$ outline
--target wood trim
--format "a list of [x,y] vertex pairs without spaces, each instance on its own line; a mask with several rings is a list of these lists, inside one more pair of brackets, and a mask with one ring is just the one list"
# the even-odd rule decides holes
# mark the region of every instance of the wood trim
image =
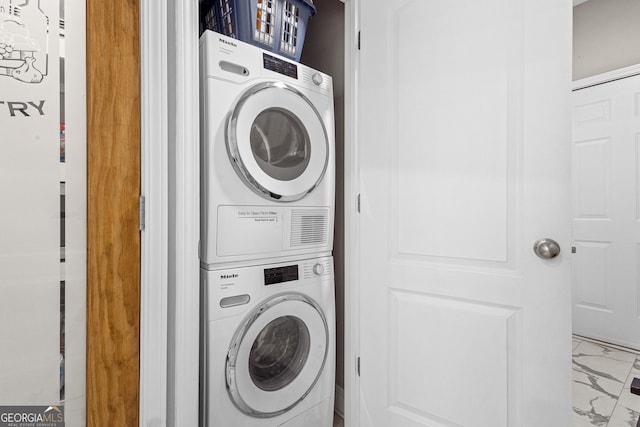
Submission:
[[139,0],[87,0],[87,255],[87,426],[138,426],[139,415],[140,237],[138,219],[138,207],[140,191],[140,63]]

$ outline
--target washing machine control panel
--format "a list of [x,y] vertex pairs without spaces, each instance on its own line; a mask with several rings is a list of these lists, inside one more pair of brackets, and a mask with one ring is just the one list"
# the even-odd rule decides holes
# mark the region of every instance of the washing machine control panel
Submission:
[[212,321],[242,315],[262,300],[273,294],[285,291],[297,291],[306,292],[329,283],[333,283],[333,258],[328,256],[303,260],[259,265],[233,267],[216,270],[209,270],[201,269],[201,282],[207,301],[207,320]]
[[299,279],[298,266],[297,264],[294,265],[278,267],[274,268],[264,269],[264,283],[266,286],[290,281],[294,281]]

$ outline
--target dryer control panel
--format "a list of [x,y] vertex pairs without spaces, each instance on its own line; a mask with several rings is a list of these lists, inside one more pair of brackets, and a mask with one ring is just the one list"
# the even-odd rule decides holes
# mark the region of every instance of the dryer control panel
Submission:
[[292,63],[265,53],[263,53],[263,64],[264,68],[281,74],[291,78],[298,79],[298,69],[297,65]]

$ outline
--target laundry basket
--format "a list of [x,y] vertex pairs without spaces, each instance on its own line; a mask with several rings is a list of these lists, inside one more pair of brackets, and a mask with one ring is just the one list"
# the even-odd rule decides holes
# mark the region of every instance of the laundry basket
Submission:
[[235,38],[292,59],[299,61],[309,20],[317,12],[312,0],[209,0],[201,3],[201,31],[210,30]]

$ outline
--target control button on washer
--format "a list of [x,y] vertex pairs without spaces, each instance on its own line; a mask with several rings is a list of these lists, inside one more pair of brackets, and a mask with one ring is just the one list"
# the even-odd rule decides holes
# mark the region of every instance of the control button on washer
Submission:
[[313,271],[316,275],[320,275],[323,274],[324,270],[323,264],[317,263],[313,266]]

